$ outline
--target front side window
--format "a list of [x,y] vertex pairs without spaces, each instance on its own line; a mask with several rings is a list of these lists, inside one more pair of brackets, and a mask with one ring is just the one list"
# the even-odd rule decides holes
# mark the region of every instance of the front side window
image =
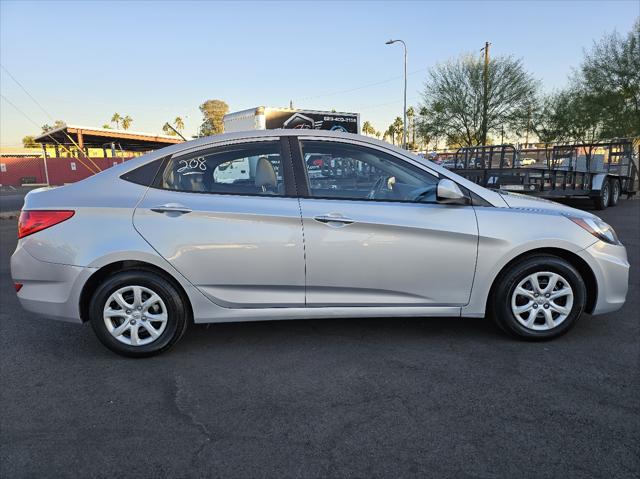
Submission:
[[335,142],[317,141],[302,141],[302,154],[309,181],[309,193],[311,197],[368,200],[419,202],[436,202],[436,198],[438,178],[423,170],[385,153],[369,148]]
[[190,192],[248,195],[285,195],[285,184],[283,167],[279,142],[269,142],[229,146],[218,150],[172,158],[166,165],[155,186],[163,189]]

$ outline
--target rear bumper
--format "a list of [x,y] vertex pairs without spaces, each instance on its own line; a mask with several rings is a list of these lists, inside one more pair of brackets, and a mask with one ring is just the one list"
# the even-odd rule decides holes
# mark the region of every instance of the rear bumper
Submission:
[[26,310],[43,316],[77,323],[81,323],[80,314],[80,295],[85,282],[95,270],[91,268],[81,267],[40,261],[32,256],[19,244],[11,259],[11,274],[14,282],[24,284],[17,295],[22,307]]
[[596,277],[598,292],[595,307],[592,314],[596,315],[616,311],[624,305],[628,289],[629,271],[630,267],[625,247],[620,245],[611,245],[600,241],[578,253],[590,266]]

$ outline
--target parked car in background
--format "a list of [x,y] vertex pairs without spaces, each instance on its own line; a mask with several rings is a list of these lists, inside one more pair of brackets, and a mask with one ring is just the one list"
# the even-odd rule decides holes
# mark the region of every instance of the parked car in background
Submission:
[[525,158],[521,158],[520,162],[522,166],[528,166],[535,165],[537,162],[537,160],[533,158],[527,158],[529,157]]
[[31,312],[79,323],[89,322],[101,343],[119,354],[138,357],[163,352],[178,341],[190,323],[345,317],[492,317],[505,331],[525,340],[541,340],[557,337],[572,328],[583,313],[600,314],[620,309],[626,298],[629,266],[625,250],[612,228],[595,215],[550,202],[486,189],[443,168],[386,143],[358,135],[310,130],[272,130],[247,132],[203,138],[161,149],[114,167],[78,183],[56,188],[35,190],[28,194],[19,221],[19,242],[11,260],[11,272],[19,300]]

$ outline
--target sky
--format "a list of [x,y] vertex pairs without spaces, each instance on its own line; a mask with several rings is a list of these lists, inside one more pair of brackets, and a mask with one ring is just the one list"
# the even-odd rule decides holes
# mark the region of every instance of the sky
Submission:
[[[288,106],[291,100],[296,108],[360,112],[362,121],[368,120],[379,130],[385,130],[396,116],[402,116],[403,57],[401,44],[384,45],[389,38],[404,39],[408,48],[408,105],[419,105],[428,68],[466,53],[479,54],[486,40],[491,42],[491,55],[512,55],[523,60],[525,68],[541,81],[545,91],[563,87],[583,56],[583,51],[608,32],[617,31],[626,34],[640,15],[640,1],[561,1],[337,2],[308,2],[102,1],[40,2],[1,0],[0,5],[0,127],[0,147],[21,146],[21,137],[40,133],[38,126],[60,118],[69,124],[103,126],[115,112],[133,117],[131,130],[160,133],[163,123],[183,116],[186,135],[195,134],[202,119],[198,106],[208,99],[224,99],[232,111],[260,106]],[[21,83],[42,109],[12,80],[7,71]]]

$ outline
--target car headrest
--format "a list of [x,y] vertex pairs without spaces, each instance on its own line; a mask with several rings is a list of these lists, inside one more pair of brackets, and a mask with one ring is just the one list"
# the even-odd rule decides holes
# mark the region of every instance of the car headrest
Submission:
[[265,158],[261,157],[258,161],[256,167],[255,182],[255,186],[259,188],[268,187],[276,188],[277,184],[277,179],[275,171],[271,163]]

